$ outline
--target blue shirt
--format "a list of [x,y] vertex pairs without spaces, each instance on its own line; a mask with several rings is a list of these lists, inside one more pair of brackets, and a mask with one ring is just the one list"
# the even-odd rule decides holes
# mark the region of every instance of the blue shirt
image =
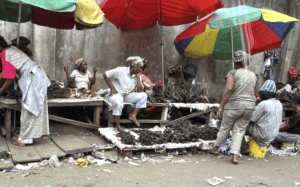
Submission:
[[262,147],[266,147],[274,140],[277,135],[279,131],[280,126],[282,122],[282,115],[283,109],[282,105],[279,101],[274,98],[263,101],[256,106],[256,109],[251,120],[252,121],[257,123],[253,126],[254,127],[249,129],[251,134],[254,138],[257,144]]
[[[130,75],[130,67],[119,67],[108,71],[106,71],[106,75],[111,81],[114,87],[118,93],[123,94],[127,94],[138,91],[137,90],[137,81],[136,74]],[[142,82],[141,76],[140,78],[141,82]]]

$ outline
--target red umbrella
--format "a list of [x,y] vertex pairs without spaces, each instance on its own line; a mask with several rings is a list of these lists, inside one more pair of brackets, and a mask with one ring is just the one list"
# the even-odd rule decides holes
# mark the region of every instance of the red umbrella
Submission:
[[101,9],[105,14],[105,17],[118,28],[120,28],[120,26],[122,30],[129,30],[147,28],[155,26],[158,22],[165,26],[172,26],[190,23],[196,21],[198,16],[202,17],[224,6],[224,1],[222,0],[157,0],[103,0],[99,5]]
[[[172,26],[190,23],[196,21],[198,16],[202,17],[224,6],[224,0],[103,0],[99,5],[101,9],[104,13],[106,18],[118,28],[120,28],[123,30],[130,30],[147,28],[155,26],[158,21],[160,25],[168,26]],[[162,59],[163,57],[163,43],[162,46]],[[163,67],[163,58],[162,60],[162,69]],[[163,68],[161,72],[164,72]],[[162,27],[161,30],[162,33]]]

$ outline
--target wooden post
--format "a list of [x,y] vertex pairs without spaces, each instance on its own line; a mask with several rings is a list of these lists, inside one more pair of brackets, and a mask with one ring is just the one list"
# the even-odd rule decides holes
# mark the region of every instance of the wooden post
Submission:
[[[168,112],[168,106],[163,106],[162,110],[161,119],[162,120],[167,120]],[[163,125],[165,124],[160,124]]]
[[100,113],[102,113],[102,109],[101,106],[95,106],[94,109],[94,121],[93,119],[94,125],[100,126]]
[[6,136],[6,140],[10,140],[11,138],[11,109],[6,109],[5,118],[5,124]]
[[205,125],[209,125],[213,114],[212,110],[211,112],[207,113],[206,120],[206,121]]

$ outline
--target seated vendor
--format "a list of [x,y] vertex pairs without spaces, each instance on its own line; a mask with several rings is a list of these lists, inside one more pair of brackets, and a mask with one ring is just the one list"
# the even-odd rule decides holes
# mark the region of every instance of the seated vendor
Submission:
[[149,72],[148,66],[145,63],[142,69],[143,71],[143,73],[141,75],[142,79],[142,83],[144,87],[146,93],[149,94],[151,93],[154,85],[148,76],[147,76]]
[[[276,89],[275,82],[271,80],[267,80],[264,84],[259,91],[259,95],[262,101],[256,106],[255,111],[249,125],[247,126],[245,134],[252,136],[252,137],[258,146],[265,148],[274,140],[278,133],[279,128],[282,120],[282,104],[277,100],[278,94],[276,93]],[[249,154],[250,152],[246,143],[243,138],[241,150],[242,154]]]
[[291,106],[295,111],[296,113],[290,117],[288,121],[286,121],[280,126],[278,135],[276,137],[275,141],[282,142],[290,142],[295,143],[299,141],[300,139],[300,96],[297,96],[297,95],[293,97]]
[[[70,76],[69,75],[68,71],[68,67],[64,67],[64,71],[66,72],[68,81],[70,83],[71,81],[75,81],[75,82],[77,89],[91,89],[92,87],[93,84],[94,86],[96,79],[96,75],[97,69],[93,68],[93,71],[94,75],[92,76],[90,72],[87,69],[87,62],[83,59],[85,58],[79,58],[75,63],[75,65],[77,69],[73,70]],[[91,83],[90,85],[89,87],[89,83]]]
[[108,100],[112,104],[113,112],[114,117],[115,115],[116,128],[120,131],[124,131],[121,127],[119,122],[123,107],[123,102],[135,104],[135,109],[128,119],[132,120],[137,126],[140,126],[139,122],[137,121],[136,116],[139,112],[141,108],[146,108],[147,95],[144,91],[141,78],[140,76],[142,72],[142,68],[144,64],[143,59],[139,57],[130,60],[130,67],[120,67],[104,72],[103,76],[107,84],[111,90],[111,92]]
[[295,94],[297,90],[298,85],[297,78],[295,77],[291,77],[288,83],[289,84],[287,84],[282,88],[279,90],[278,91],[279,93],[283,93],[281,92],[286,91],[290,93]]

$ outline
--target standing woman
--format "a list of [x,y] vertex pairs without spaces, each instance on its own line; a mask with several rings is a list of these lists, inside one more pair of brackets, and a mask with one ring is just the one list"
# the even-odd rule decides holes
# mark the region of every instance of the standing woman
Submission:
[[219,154],[218,148],[224,146],[231,130],[232,130],[232,138],[231,147],[230,151],[232,155],[232,164],[238,164],[238,159],[237,155],[239,154],[242,140],[246,128],[252,118],[255,107],[256,98],[255,96],[258,92],[258,79],[256,75],[252,72],[245,68],[244,63],[249,63],[249,55],[245,52],[240,50],[234,53],[234,70],[231,70],[226,76],[226,87],[224,91],[221,103],[217,113],[217,117],[220,118],[223,113],[222,121],[215,147],[209,151],[210,153],[215,155]]
[[18,73],[19,81],[18,79],[18,84],[22,92],[22,97],[21,120],[20,118],[21,125],[20,134],[18,139],[12,144],[23,147],[27,144],[32,144],[34,138],[39,138],[44,135],[49,135],[49,123],[48,114],[47,97],[46,99],[48,85],[49,87],[51,83],[48,78],[43,69],[30,59],[27,55],[17,48],[8,44],[2,36],[0,36],[0,46],[1,60],[2,72],[0,75],[0,79],[6,79],[5,83],[0,90],[0,97],[6,89],[12,84]]

